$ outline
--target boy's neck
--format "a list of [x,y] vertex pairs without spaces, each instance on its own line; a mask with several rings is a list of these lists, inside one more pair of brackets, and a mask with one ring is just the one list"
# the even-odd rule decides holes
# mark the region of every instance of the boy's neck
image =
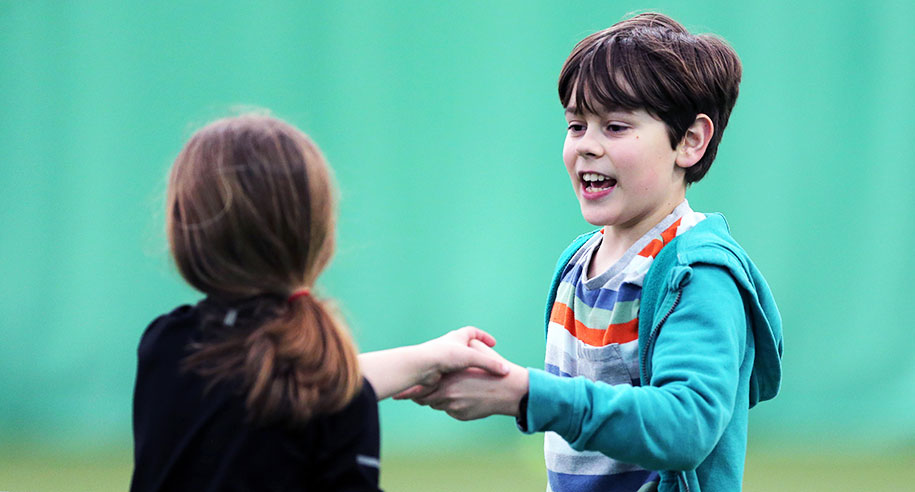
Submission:
[[603,228],[603,236],[600,244],[591,260],[588,270],[587,277],[592,278],[606,271],[622,258],[630,247],[675,210],[686,199],[685,197],[665,207],[659,207],[657,212],[651,216],[630,227],[622,225],[608,225]]

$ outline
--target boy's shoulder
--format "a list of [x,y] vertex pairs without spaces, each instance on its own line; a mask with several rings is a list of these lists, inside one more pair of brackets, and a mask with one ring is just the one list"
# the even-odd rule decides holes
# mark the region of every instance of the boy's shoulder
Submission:
[[749,279],[758,273],[748,254],[732,236],[729,224],[722,213],[706,213],[706,218],[681,235],[675,238],[661,250],[652,265],[652,271],[648,274],[661,275],[675,267],[686,267],[697,264],[708,264],[727,268],[739,283],[753,282]]

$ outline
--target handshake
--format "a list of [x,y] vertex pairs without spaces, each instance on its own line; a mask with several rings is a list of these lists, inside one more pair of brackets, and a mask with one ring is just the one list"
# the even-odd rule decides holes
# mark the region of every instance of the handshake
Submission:
[[359,359],[362,373],[372,386],[379,401],[389,397],[402,400],[411,399],[415,402],[442,411],[459,420],[473,420],[493,415],[518,416],[519,403],[528,390],[528,370],[508,361],[491,348],[497,343],[491,335],[475,327],[464,327],[421,344],[360,354]]

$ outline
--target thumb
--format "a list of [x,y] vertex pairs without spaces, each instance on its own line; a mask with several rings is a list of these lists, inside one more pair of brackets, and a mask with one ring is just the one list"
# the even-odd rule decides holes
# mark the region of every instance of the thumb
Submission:
[[488,351],[487,353],[482,350],[467,350],[466,355],[467,367],[474,367],[482,369],[494,375],[501,376],[507,375],[510,370],[508,362],[496,352],[488,347],[483,342],[473,341]]

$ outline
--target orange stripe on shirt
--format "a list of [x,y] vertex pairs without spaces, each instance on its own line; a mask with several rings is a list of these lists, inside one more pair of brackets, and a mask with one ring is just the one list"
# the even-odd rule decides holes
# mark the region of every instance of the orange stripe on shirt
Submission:
[[655,258],[664,246],[676,237],[677,229],[681,223],[681,219],[677,219],[673,224],[661,233],[661,239],[654,239],[638,253],[639,256],[646,257]]
[[615,343],[626,343],[638,339],[638,318],[625,323],[611,324],[605,329],[591,329],[575,319],[573,310],[563,303],[555,302],[551,311],[550,321],[561,325],[571,334],[588,345],[600,347]]

